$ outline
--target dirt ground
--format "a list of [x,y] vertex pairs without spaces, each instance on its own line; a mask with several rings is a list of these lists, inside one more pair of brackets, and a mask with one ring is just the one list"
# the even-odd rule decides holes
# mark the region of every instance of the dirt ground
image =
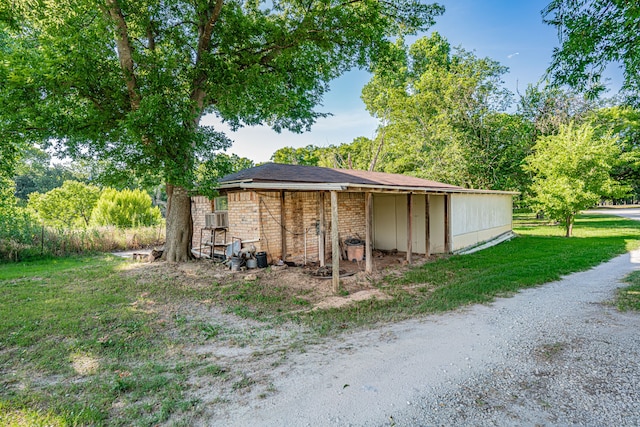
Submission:
[[[283,265],[274,264],[264,268],[247,269],[244,265],[239,271],[232,271],[229,266],[219,260],[199,259],[189,263],[171,265],[157,261],[148,265],[151,270],[169,269],[174,270],[173,274],[184,274],[186,280],[196,286],[199,281],[217,280],[223,283],[241,280],[249,281],[259,279],[260,283],[267,286],[277,286],[288,290],[292,296],[303,294],[313,307],[323,309],[343,306],[352,302],[375,298],[383,299],[388,297],[373,285],[388,276],[399,276],[409,268],[405,252],[391,251],[384,252],[375,250],[373,254],[373,273],[365,273],[365,261],[340,261],[340,291],[337,296],[332,289],[331,265],[329,261],[324,268],[317,262],[310,262],[304,265],[291,262]],[[121,255],[143,265],[148,264],[146,260],[146,253],[133,251]],[[421,255],[413,255],[411,268],[421,265],[430,260]]]

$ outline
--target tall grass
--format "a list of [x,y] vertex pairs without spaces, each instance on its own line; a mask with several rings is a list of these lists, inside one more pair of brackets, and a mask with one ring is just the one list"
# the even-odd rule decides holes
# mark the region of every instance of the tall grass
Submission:
[[148,227],[126,228],[119,228],[111,226],[82,229],[63,229],[31,225],[20,236],[0,235],[0,262],[11,262],[42,258],[115,251],[122,250],[138,249],[146,247],[163,245],[165,239],[165,229],[163,225]]

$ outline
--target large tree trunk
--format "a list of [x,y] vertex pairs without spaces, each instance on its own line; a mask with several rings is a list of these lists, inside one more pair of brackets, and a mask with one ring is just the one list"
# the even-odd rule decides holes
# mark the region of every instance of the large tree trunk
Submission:
[[163,259],[170,262],[183,262],[191,259],[191,244],[193,232],[191,209],[191,199],[186,189],[180,187],[167,184],[167,193],[168,197],[166,219],[166,241],[165,250],[163,254]]

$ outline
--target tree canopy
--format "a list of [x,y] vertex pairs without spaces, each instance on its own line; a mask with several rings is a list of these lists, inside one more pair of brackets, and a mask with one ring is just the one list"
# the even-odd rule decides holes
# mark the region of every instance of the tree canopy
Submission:
[[552,0],[542,12],[545,22],[557,28],[561,45],[554,49],[553,57],[549,72],[554,82],[561,84],[567,84],[576,89],[585,90],[592,95],[598,95],[604,88],[602,75],[607,66],[612,63],[621,65],[624,71],[624,87],[629,90],[637,104],[640,87],[640,46],[638,29],[640,25],[640,5],[637,1],[615,0]]
[[[204,161],[231,143],[225,135],[199,123],[203,114],[214,113],[234,127],[265,122],[277,130],[303,131],[325,113],[315,111],[331,80],[352,67],[368,67],[387,54],[390,36],[413,33],[427,28],[444,9],[437,4],[424,4],[416,0],[333,0],[248,2],[215,0],[113,0],[34,3],[28,0],[16,0],[0,8],[0,48],[3,54],[0,75],[5,83],[0,89],[0,132],[8,136],[8,146],[17,141],[49,142],[60,152],[77,159],[84,157],[108,159],[115,169],[134,175],[159,173],[167,184],[167,259],[173,261],[188,260],[191,231],[189,192],[193,185],[196,160]],[[3,148],[2,166],[8,164],[14,150],[5,156]]]
[[506,135],[512,130],[511,117],[500,113],[511,103],[511,95],[502,85],[501,77],[507,69],[489,58],[479,58],[461,48],[452,48],[446,39],[436,32],[429,37],[421,38],[408,47],[399,41],[390,60],[376,68],[373,78],[363,89],[362,97],[369,112],[380,120],[380,127],[372,147],[368,149],[376,170],[395,173],[405,173],[454,184],[488,188],[500,188],[504,185],[495,180],[500,163],[509,158],[502,156],[506,138],[510,142],[517,134]]

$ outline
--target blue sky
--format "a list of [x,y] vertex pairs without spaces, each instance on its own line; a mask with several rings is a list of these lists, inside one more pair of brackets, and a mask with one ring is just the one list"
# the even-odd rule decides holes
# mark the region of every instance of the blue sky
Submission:
[[[543,23],[540,11],[548,4],[548,0],[440,0],[446,9],[446,13],[436,19],[436,25],[420,36],[428,35],[433,31],[438,31],[454,46],[460,46],[466,50],[475,52],[477,57],[488,57],[508,67],[510,72],[502,77],[507,88],[513,92],[519,89],[523,94],[528,84],[535,84],[542,78],[550,61],[553,49],[558,43],[556,29]],[[362,88],[371,76],[363,71],[355,70],[332,82],[330,92],[325,96],[324,105],[318,107],[317,111],[330,112],[333,116],[318,120],[310,132],[295,134],[285,131],[279,134],[264,126],[248,127],[232,132],[213,117],[209,116],[203,119],[203,124],[213,124],[220,130],[225,131],[234,142],[228,152],[260,162],[267,161],[276,150],[285,146],[301,147],[310,144],[325,146],[351,142],[357,136],[374,137],[378,121],[369,116],[360,97]],[[619,79],[614,76],[614,84]]]

